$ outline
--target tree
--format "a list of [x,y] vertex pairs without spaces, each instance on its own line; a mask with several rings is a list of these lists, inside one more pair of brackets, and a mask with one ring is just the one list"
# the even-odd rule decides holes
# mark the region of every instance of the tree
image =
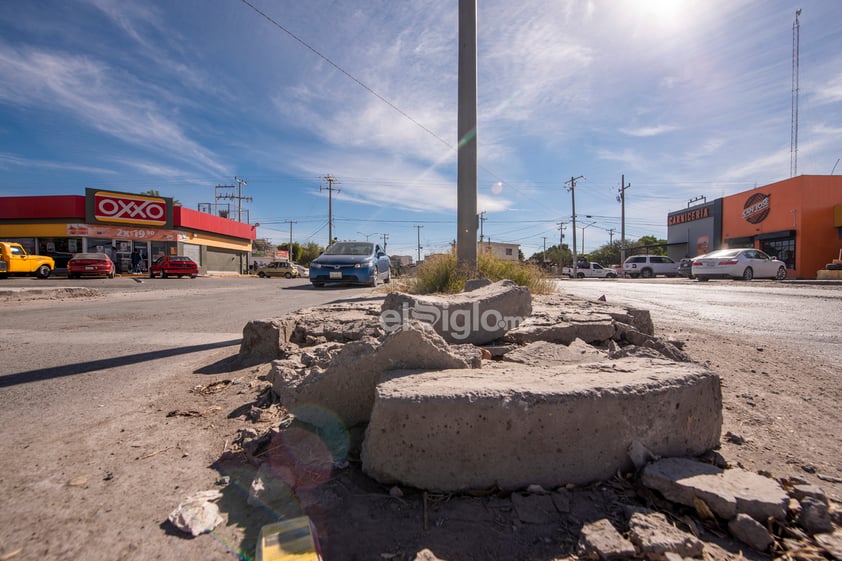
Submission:
[[[302,247],[299,242],[293,242],[292,246],[292,250],[290,254],[291,261],[298,263],[300,262],[304,251]],[[289,242],[280,244],[276,247],[280,250],[284,250],[289,251]]]
[[310,262],[319,256],[322,252],[325,249],[314,242],[310,242],[302,247],[302,254],[297,262],[303,266],[309,266]]
[[659,239],[652,235],[647,235],[641,237],[630,246],[634,248],[638,248],[638,251],[634,251],[633,253],[642,253],[658,255],[666,255],[667,240]]

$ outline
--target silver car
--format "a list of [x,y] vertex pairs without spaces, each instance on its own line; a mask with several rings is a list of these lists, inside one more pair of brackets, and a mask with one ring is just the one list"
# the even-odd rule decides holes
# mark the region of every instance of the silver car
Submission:
[[762,251],[751,248],[717,250],[697,258],[692,265],[692,274],[700,281],[706,281],[711,278],[735,278],[749,281],[755,278],[768,278],[782,280],[786,278],[787,272],[785,263],[768,255]]

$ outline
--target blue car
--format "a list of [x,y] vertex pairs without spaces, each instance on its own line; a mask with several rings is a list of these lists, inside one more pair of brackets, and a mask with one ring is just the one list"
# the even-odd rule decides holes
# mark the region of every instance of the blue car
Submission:
[[327,284],[360,284],[374,287],[381,281],[387,283],[391,281],[390,259],[379,245],[365,241],[344,241],[332,244],[317,258],[310,263],[309,270],[309,278],[314,287],[321,287]]

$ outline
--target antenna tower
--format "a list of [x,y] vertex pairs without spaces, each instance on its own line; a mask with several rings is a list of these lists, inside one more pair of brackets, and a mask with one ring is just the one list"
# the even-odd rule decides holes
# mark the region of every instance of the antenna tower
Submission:
[[800,28],[799,17],[801,13],[801,8],[795,11],[795,20],[793,25],[792,70],[792,97],[791,120],[791,150],[790,177],[797,175],[798,130],[798,106],[799,84],[799,64]]

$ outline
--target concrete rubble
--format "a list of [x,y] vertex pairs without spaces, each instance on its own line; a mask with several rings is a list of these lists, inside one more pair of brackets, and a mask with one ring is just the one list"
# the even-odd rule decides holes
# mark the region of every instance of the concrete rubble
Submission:
[[[840,561],[842,535],[835,521],[840,517],[820,488],[805,481],[782,482],[737,468],[725,468],[694,458],[715,458],[722,424],[722,399],[718,374],[689,360],[678,343],[657,338],[648,312],[556,295],[534,297],[509,283],[492,283],[455,297],[412,297],[398,293],[306,309],[286,317],[248,322],[240,352],[241,360],[272,362],[269,380],[282,405],[296,421],[315,428],[297,438],[322,440],[328,455],[300,473],[275,451],[261,466],[252,483],[248,503],[258,505],[295,503],[304,508],[342,507],[342,486],[329,486],[327,474],[359,460],[363,473],[385,486],[384,494],[405,505],[421,499],[411,489],[424,490],[424,524],[427,520],[427,491],[454,497],[431,523],[444,523],[448,507],[457,519],[484,520],[550,529],[543,541],[550,544],[560,524],[573,523],[580,557],[591,559],[737,559],[736,552],[747,547],[760,552],[810,546]],[[273,429],[269,439],[244,434],[242,446],[250,461],[259,459],[255,449],[294,450],[288,428]],[[461,327],[498,305],[520,320],[463,339]],[[625,504],[608,519],[596,506],[603,481],[622,488]],[[706,533],[706,524],[729,531],[735,545],[726,550]],[[454,330],[448,330],[444,316],[460,310]],[[433,551],[417,551],[417,559],[437,559]],[[660,511],[651,510],[653,493]]]

